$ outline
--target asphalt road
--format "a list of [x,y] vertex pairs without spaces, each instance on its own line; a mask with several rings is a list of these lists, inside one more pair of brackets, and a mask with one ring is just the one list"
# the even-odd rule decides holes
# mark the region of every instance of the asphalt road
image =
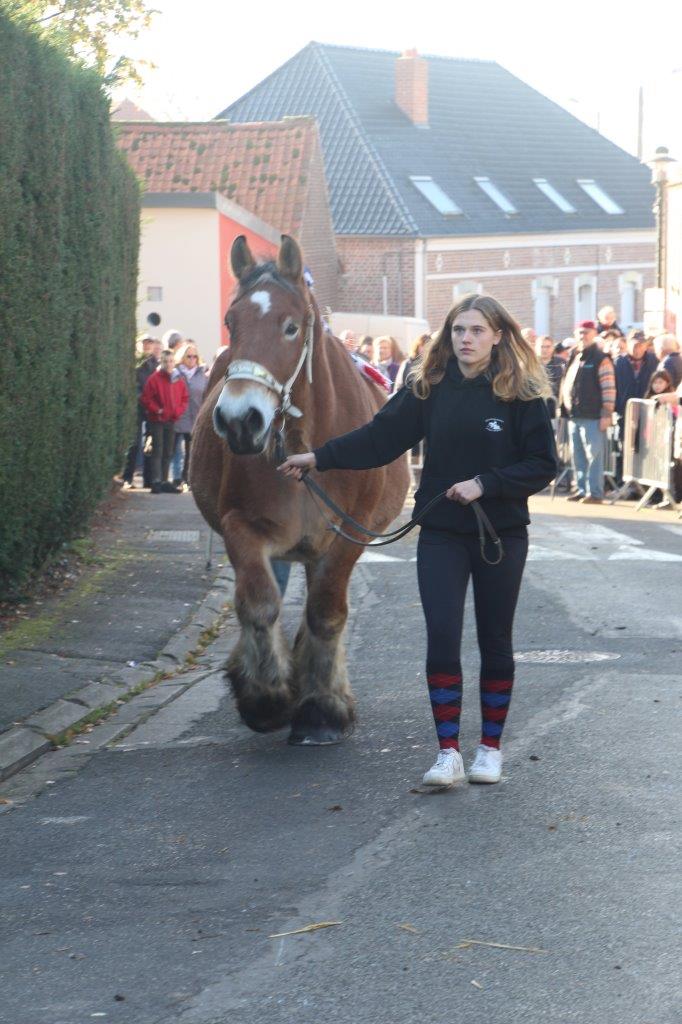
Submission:
[[[284,733],[258,737],[240,726],[219,673],[209,675],[118,744],[81,758],[77,769],[35,783],[37,796],[0,817],[1,876],[0,1019],[5,1024],[81,1024],[95,1020],[141,1024],[415,1024],[545,1023],[672,1024],[682,1019],[679,979],[680,698],[682,526],[671,517],[578,514],[563,503],[539,501],[517,624],[517,683],[506,733],[504,781],[497,787],[460,786],[443,794],[424,795],[417,786],[435,751],[423,670],[423,630],[415,580],[414,539],[364,557],[354,573],[348,643],[350,667],[361,718],[355,736],[338,748],[287,748]],[[467,611],[462,749],[470,755],[478,739],[477,659],[471,610]],[[302,583],[296,578],[285,614],[291,628],[300,610]],[[270,937],[322,921],[339,924],[299,935]],[[215,661],[234,639],[228,633],[207,656]]]

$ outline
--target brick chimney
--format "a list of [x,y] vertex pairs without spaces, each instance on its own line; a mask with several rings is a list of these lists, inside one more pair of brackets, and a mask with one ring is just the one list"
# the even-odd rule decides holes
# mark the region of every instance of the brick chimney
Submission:
[[395,73],[395,102],[416,127],[428,127],[428,64],[425,58],[419,56],[415,48],[403,52],[396,62]]

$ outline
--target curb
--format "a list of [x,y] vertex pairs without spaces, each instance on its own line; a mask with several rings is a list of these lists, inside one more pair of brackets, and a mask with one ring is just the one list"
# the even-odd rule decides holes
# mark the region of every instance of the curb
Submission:
[[[0,734],[0,783],[34,762],[54,747],[54,738],[69,729],[77,727],[91,716],[110,707],[112,703],[125,700],[156,683],[167,685],[167,700],[197,681],[196,673],[189,673],[186,682],[173,679],[163,681],[160,675],[176,672],[181,669],[188,655],[195,650],[203,633],[218,624],[233,594],[232,568],[228,565],[215,579],[212,587],[185,627],[173,635],[154,660],[135,666],[129,666],[90,683],[56,701]],[[155,707],[166,701],[161,699],[150,703]]]

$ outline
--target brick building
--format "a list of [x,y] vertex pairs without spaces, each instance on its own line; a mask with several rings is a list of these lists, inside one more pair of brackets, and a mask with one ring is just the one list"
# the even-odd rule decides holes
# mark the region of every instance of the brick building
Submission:
[[192,123],[165,123],[137,120],[115,124],[117,143],[143,185],[138,320],[143,330],[151,312],[162,316],[162,330],[173,327],[195,338],[206,358],[227,340],[223,320],[235,283],[230,273],[229,254],[234,237],[245,233],[256,256],[269,259],[277,250],[282,232],[298,238],[315,280],[315,293],[321,305],[338,306],[338,262],[317,125],[312,117],[294,117],[273,123],[228,124],[224,122]]
[[365,50],[311,43],[219,115],[236,121],[267,120],[302,114],[314,115],[318,122],[342,273],[338,309],[426,317],[435,328],[458,293],[482,290],[499,297],[522,323],[562,337],[578,319],[593,317],[602,304],[614,305],[624,326],[641,321],[644,289],[653,283],[656,250],[649,173],[638,161],[495,63]]
[[665,224],[662,248],[664,298],[661,322],[658,326],[665,326],[667,330],[682,334],[682,164],[673,162],[667,171],[665,186]]

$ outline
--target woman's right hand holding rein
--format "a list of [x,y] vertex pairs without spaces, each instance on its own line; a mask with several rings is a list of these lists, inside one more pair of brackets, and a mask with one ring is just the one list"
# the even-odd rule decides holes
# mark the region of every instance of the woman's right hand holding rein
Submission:
[[316,462],[314,453],[309,452],[307,453],[290,455],[277,469],[286,476],[291,476],[298,480],[302,480],[305,471],[315,468]]

